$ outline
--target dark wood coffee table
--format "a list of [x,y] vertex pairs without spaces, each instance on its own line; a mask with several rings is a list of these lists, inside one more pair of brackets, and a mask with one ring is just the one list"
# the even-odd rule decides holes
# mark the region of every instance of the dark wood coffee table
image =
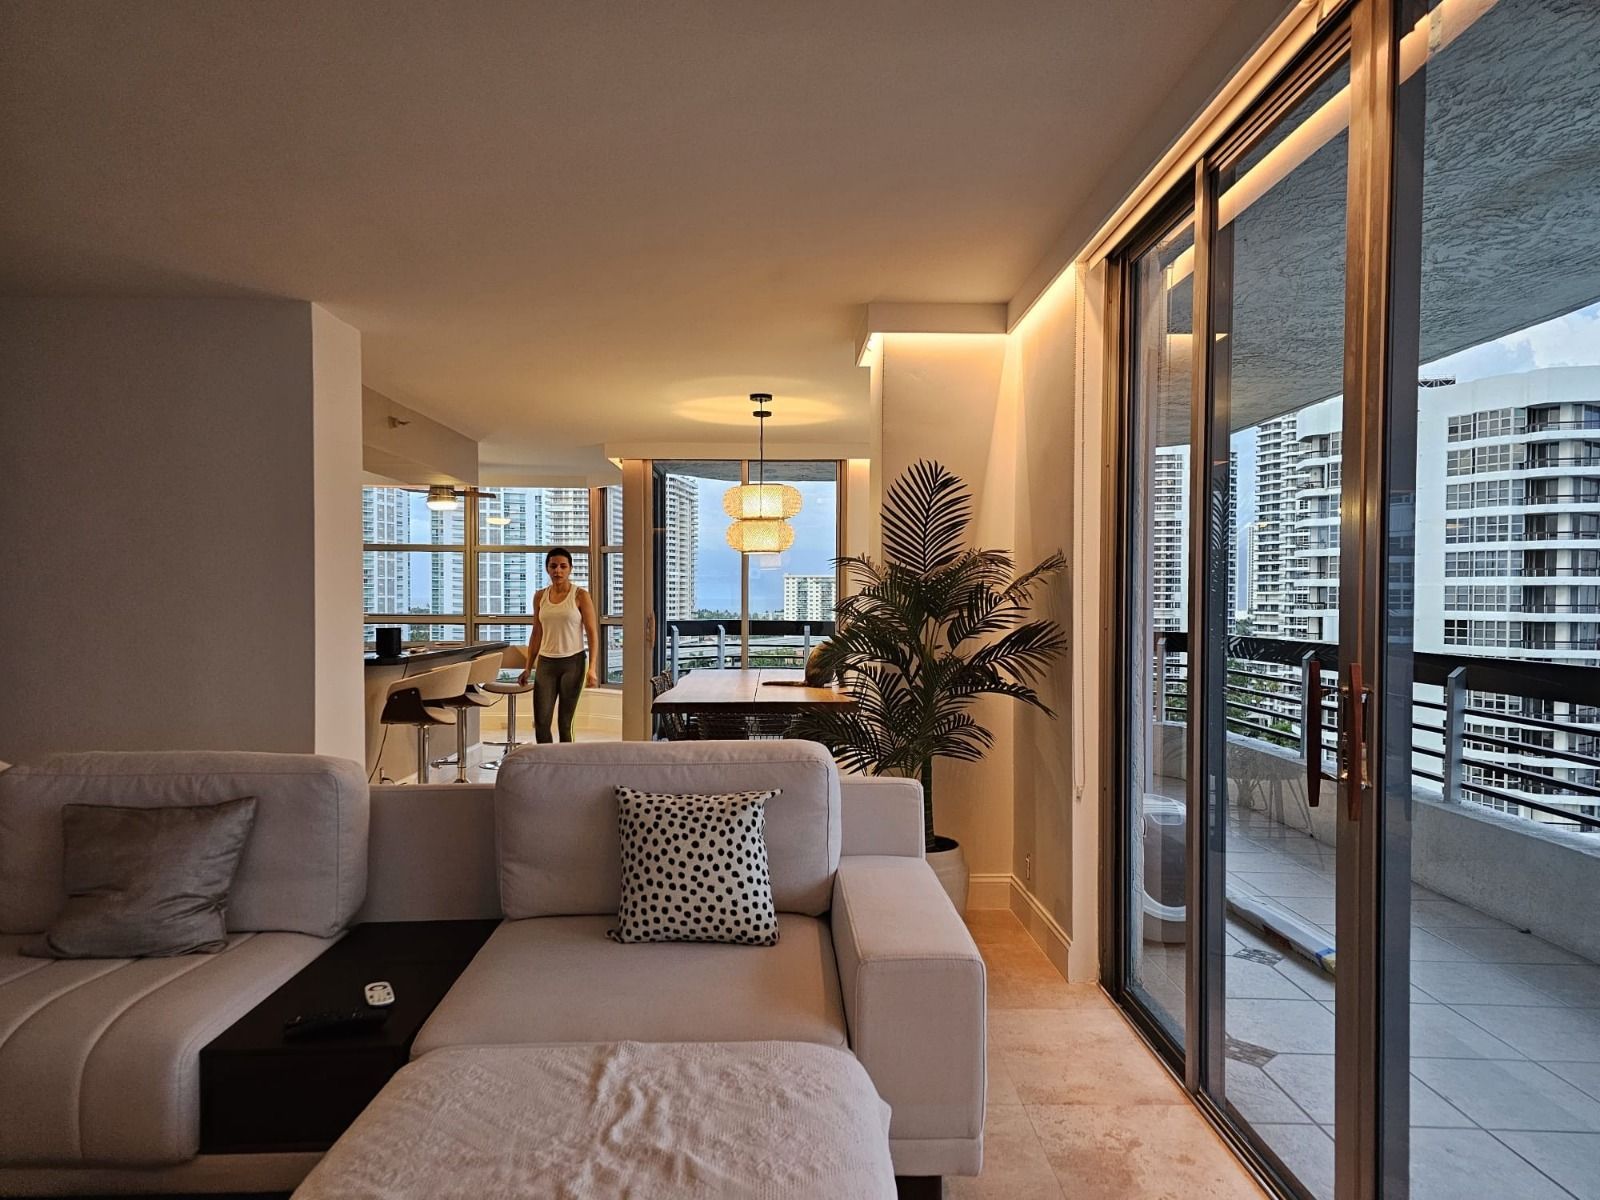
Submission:
[[[356,927],[208,1045],[200,1053],[201,1153],[234,1153],[324,1150],[332,1144],[408,1058],[415,1034],[499,923],[497,920],[363,924]],[[300,1013],[364,1007],[363,986],[378,979],[391,982],[397,998],[382,1028],[347,1036],[290,1042],[283,1037],[283,1022]]]

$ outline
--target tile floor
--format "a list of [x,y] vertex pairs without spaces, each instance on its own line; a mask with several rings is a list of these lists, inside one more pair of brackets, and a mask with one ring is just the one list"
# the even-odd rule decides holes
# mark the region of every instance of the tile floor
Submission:
[[946,1180],[945,1195],[950,1200],[989,1198],[996,1200],[1257,1200],[1264,1194],[1098,987],[1066,984],[1015,917],[1006,911],[971,911],[966,918],[989,968],[989,1084],[984,1171],[976,1178]]
[[[1412,1198],[1514,1197],[1518,1200],[1600,1200],[1600,966],[1430,890],[1412,886],[1411,1000]],[[1229,918],[1227,971],[1228,1095],[1236,1106],[1318,1198],[1332,1197],[1333,990],[1331,977]],[[1318,927],[1333,946],[1334,850],[1258,812],[1234,810],[1228,831],[1229,889],[1270,899]],[[1181,1012],[1183,947],[1145,944],[1146,979],[1159,1004]]]

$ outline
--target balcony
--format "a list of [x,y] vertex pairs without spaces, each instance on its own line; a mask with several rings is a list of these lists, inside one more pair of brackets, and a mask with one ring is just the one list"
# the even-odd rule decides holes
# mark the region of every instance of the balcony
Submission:
[[[1480,708],[1466,701],[1494,697],[1525,708],[1590,716],[1600,693],[1600,670],[1419,653],[1413,714],[1410,930],[1412,1178],[1443,1172],[1450,1157],[1471,1157],[1484,1195],[1593,1195],[1571,1173],[1600,1124],[1600,819],[1575,811],[1582,804],[1600,810],[1600,787],[1547,773],[1565,771],[1593,780],[1596,724]],[[1309,655],[1331,670],[1337,647],[1259,638],[1231,638],[1227,686],[1226,983],[1226,1096],[1318,1197],[1332,1197],[1334,1059],[1335,827],[1341,796],[1327,783],[1317,807],[1308,806],[1303,728],[1318,730],[1319,756],[1330,769],[1336,722],[1331,672],[1324,677],[1329,700],[1314,714],[1304,704]],[[1156,795],[1183,799],[1186,698],[1185,634],[1166,639]],[[1167,1011],[1182,1012],[1184,946],[1145,941],[1140,976]],[[1496,771],[1506,787],[1473,782]]]
[[[667,623],[667,661],[674,681],[683,673],[697,669],[738,669],[741,661],[741,621],[736,616],[722,619],[673,620]],[[813,646],[834,632],[832,619],[810,621],[753,619],[750,623],[750,667],[755,668],[800,668],[804,666]]]

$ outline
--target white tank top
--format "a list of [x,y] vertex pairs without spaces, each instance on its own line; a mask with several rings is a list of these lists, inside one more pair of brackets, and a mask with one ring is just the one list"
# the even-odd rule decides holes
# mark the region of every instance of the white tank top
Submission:
[[563,658],[578,654],[584,650],[582,618],[576,602],[578,587],[572,584],[562,601],[553,600],[548,589],[539,604],[538,615],[542,631],[542,636],[538,657]]

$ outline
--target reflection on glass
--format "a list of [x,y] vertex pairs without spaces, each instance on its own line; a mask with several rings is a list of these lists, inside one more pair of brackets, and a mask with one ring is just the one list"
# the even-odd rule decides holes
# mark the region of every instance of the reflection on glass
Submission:
[[1193,247],[1192,221],[1187,218],[1133,262],[1131,492],[1129,510],[1130,648],[1134,665],[1129,682],[1128,749],[1128,976],[1131,989],[1177,1041],[1183,1042],[1187,961],[1186,840],[1187,806],[1185,754],[1188,705],[1183,635],[1187,628],[1189,543],[1188,535],[1191,389],[1192,279],[1187,273],[1174,281],[1170,267]]
[[[1478,1195],[1590,1197],[1600,1176],[1600,812],[1600,477],[1600,73],[1600,5],[1501,0],[1475,7],[1471,24],[1448,21],[1458,4],[1429,6],[1450,32],[1413,85],[1425,89],[1419,383],[1415,413],[1415,488],[1390,495],[1390,525],[1406,535],[1390,545],[1391,643],[1413,677],[1414,739],[1387,757],[1403,773],[1409,749],[1413,819],[1410,844],[1410,1173],[1412,1198],[1434,1197],[1465,1161]],[[1392,970],[1407,970],[1406,951],[1390,947]]]
[[1224,574],[1225,604],[1212,618],[1209,645],[1227,651],[1222,693],[1223,763],[1215,764],[1228,805],[1225,841],[1224,1096],[1231,1111],[1310,1196],[1331,1199],[1333,1184],[1334,985],[1336,808],[1330,784],[1319,807],[1309,806],[1304,755],[1321,756],[1321,730],[1302,721],[1308,658],[1326,664],[1330,705],[1338,628],[1339,503],[1344,336],[1347,130],[1322,126],[1324,107],[1349,81],[1343,67],[1296,105],[1217,182],[1252,197],[1247,206],[1233,206],[1216,239],[1214,390],[1230,419],[1226,484],[1213,473],[1217,519],[1208,533],[1208,557]]

